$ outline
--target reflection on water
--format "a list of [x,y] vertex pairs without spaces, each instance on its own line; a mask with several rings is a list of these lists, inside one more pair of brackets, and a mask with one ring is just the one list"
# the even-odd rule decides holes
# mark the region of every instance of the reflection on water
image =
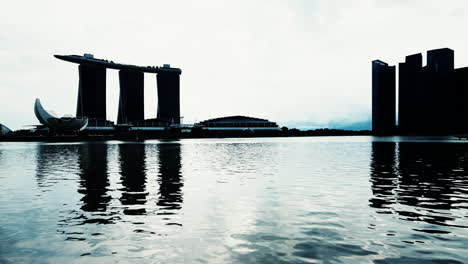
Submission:
[[78,164],[78,151],[79,145],[50,145],[40,144],[37,146],[36,159],[36,176],[37,184],[42,187],[42,191],[51,191],[54,185],[60,180],[67,179],[70,177],[70,173],[74,173],[76,171]]
[[370,205],[376,208],[383,209],[378,211],[380,213],[391,213],[392,211],[388,209],[391,204],[395,203],[395,198],[393,193],[397,185],[396,180],[397,169],[396,166],[397,162],[396,149],[396,142],[372,142],[371,176],[372,187],[372,191],[374,195],[370,200]]
[[314,138],[197,140],[60,144],[0,144],[0,263],[29,263],[33,262],[68,263],[295,263],[468,263],[468,174],[468,144],[464,142],[417,142],[413,140],[399,141],[389,138],[380,143],[369,137]]
[[[173,144],[158,144],[159,156],[159,175],[158,179],[159,187],[159,197],[157,205],[162,207],[165,210],[169,210],[180,209],[182,201],[183,201],[181,189],[183,186],[181,171],[181,155],[180,144],[177,143]],[[162,214],[174,214],[170,212],[165,212]]]
[[[144,144],[121,144],[113,145],[97,143],[73,145],[68,148],[60,145],[43,145],[38,148],[38,159],[36,173],[39,187],[46,187],[42,182],[50,183],[51,178],[44,180],[43,177],[49,177],[62,167],[66,167],[73,163],[73,157],[77,160],[78,165],[76,169],[79,179],[78,193],[82,194],[80,207],[81,211],[75,210],[64,211],[63,218],[60,222],[60,226],[90,224],[114,224],[120,221],[126,221],[118,214],[129,215],[148,215],[148,208],[153,211],[153,205],[148,204],[149,189],[147,191],[147,165],[146,159],[148,148],[151,156],[156,154],[158,163],[158,177],[151,180],[156,182],[159,187],[157,194],[156,205],[158,206],[156,214],[164,216],[163,220],[171,220],[170,215],[176,214],[176,210],[181,209],[183,184],[181,172],[181,148],[179,143],[150,145]],[[117,162],[116,174],[119,178],[118,184],[115,189],[110,186],[109,152],[116,152],[111,155]],[[118,199],[120,203],[109,208],[112,198],[110,192],[115,193],[116,189],[120,194]],[[173,221],[166,224],[170,225],[181,225]],[[143,224],[140,218],[136,223]]]
[[146,214],[146,210],[144,207],[148,193],[146,190],[146,183],[145,144],[118,144],[119,152],[119,157],[121,180],[123,187],[121,190],[122,192],[120,199],[121,204],[126,206],[139,205],[144,205],[136,208],[126,208],[122,213],[129,215],[142,215]]
[[107,193],[109,185],[108,174],[108,168],[107,157],[108,145],[104,144],[83,144],[78,147],[79,159],[79,166],[80,186],[78,192],[84,195],[81,200],[83,203],[81,210],[89,212],[106,211],[108,203],[110,202],[111,198]]
[[[0,149],[0,166],[3,166],[4,165],[3,152],[5,150]],[[2,177],[0,174],[0,179]]]
[[[371,176],[372,190],[374,195],[370,200],[370,206],[379,209],[377,212],[383,214],[398,214],[401,219],[411,221],[420,221],[436,225],[468,228],[468,226],[459,223],[465,216],[451,213],[451,209],[468,209],[468,199],[468,162],[468,147],[464,144],[437,143],[391,142],[372,142]],[[423,229],[423,232],[443,233],[449,231]]]

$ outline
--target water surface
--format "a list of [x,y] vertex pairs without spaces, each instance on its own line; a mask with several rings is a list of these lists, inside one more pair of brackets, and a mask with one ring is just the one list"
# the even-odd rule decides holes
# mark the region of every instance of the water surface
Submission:
[[193,139],[176,141],[52,143],[0,143],[0,263],[291,263],[468,263],[468,142],[439,138],[313,137],[308,138]]

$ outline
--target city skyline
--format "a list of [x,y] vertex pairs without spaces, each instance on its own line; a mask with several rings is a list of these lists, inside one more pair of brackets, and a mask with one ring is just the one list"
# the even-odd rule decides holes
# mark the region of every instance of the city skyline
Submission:
[[[140,65],[162,65],[166,63],[184,70],[181,80],[181,112],[185,123],[232,115],[244,115],[270,119],[282,125],[300,122],[324,124],[348,121],[353,122],[368,121],[371,115],[371,87],[369,62],[378,58],[394,66],[401,61],[402,54],[412,54],[425,50],[449,47],[456,51],[455,68],[468,64],[468,40],[461,35],[468,5],[462,1],[453,1],[450,6],[439,6],[436,1],[425,1],[381,3],[367,1],[326,3],[326,1],[282,3],[278,1],[257,3],[204,1],[192,3],[141,2],[139,6],[120,2],[86,2],[72,7],[60,2],[51,1],[43,3],[12,2],[5,4],[0,21],[2,25],[1,37],[3,45],[0,69],[4,75],[0,82],[2,91],[0,122],[13,129],[19,129],[26,125],[37,124],[33,112],[34,98],[40,98],[46,106],[62,114],[73,114],[76,107],[78,75],[75,67],[54,59],[52,54],[76,54],[91,53],[100,58]],[[108,71],[107,119],[117,121],[119,90],[118,71]],[[149,78],[145,78],[145,118],[155,118],[157,103],[156,84]]]
[[[468,81],[468,67],[454,68],[455,51],[449,48],[427,50],[426,57],[427,64],[423,64],[423,57],[421,53],[413,54],[406,56],[404,62],[398,63],[398,87],[396,83],[396,65],[391,66],[379,60],[373,60],[372,65],[372,132],[378,135],[399,133],[397,134],[444,134],[467,133],[468,108],[466,104],[468,97],[467,85]],[[395,98],[398,90],[398,104]]]

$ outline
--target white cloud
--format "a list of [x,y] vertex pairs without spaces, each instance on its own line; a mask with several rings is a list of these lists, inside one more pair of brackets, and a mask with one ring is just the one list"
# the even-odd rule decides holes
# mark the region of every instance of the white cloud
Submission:
[[[360,119],[370,111],[370,61],[379,58],[393,65],[403,60],[405,55],[441,47],[455,48],[457,67],[468,65],[467,38],[464,33],[468,20],[465,15],[468,5],[465,1],[455,0],[441,7],[440,1],[383,1],[379,0],[333,1],[322,0],[310,1],[213,1],[9,1],[3,4],[0,14],[0,68],[2,75],[0,82],[0,122],[15,129],[24,124],[37,124],[32,110],[34,98],[41,97],[45,106],[61,113],[75,113],[78,79],[76,65],[56,60],[52,54],[79,54],[90,51],[98,57],[126,63],[146,65],[161,65],[166,62],[182,69],[181,84],[182,112],[187,122],[231,114],[244,114],[267,118],[276,121],[307,121],[324,123],[335,120]],[[117,73],[108,71],[108,119],[116,120],[118,96]],[[146,75],[147,92],[146,107],[148,117],[155,115],[156,105],[155,78],[151,75]]]

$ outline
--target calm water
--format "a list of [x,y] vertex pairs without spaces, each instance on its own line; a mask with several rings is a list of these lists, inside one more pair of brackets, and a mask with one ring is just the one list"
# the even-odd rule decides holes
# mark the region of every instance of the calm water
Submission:
[[468,142],[410,138],[334,137],[311,138],[223,139],[164,141],[56,144],[52,143],[0,143],[0,263],[468,263]]

